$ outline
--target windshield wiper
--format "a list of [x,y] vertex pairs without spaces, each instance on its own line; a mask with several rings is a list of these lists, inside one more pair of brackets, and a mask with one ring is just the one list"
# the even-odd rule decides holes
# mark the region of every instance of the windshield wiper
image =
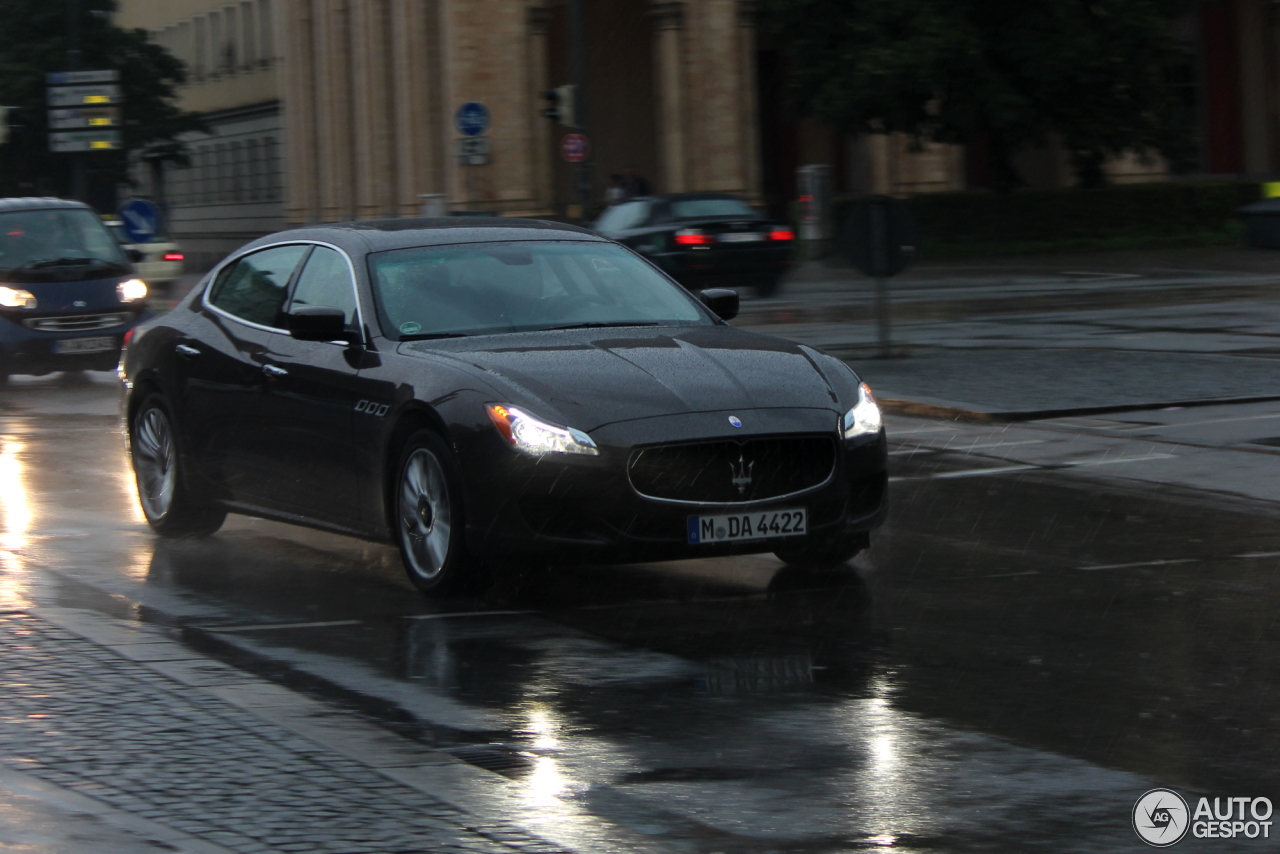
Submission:
[[32,270],[60,266],[81,266],[112,263],[99,258],[89,257],[75,257],[70,256],[53,259],[38,259],[30,261],[20,267],[21,270]]
[[662,325],[657,322],[644,322],[630,321],[628,322],[587,322],[560,326],[548,327],[543,331],[552,331],[576,329],[591,328],[634,327],[650,327]]
[[402,335],[398,338],[400,342],[409,341],[430,340],[434,339],[453,338],[470,337],[470,333],[454,332],[439,332],[435,333],[426,333]]

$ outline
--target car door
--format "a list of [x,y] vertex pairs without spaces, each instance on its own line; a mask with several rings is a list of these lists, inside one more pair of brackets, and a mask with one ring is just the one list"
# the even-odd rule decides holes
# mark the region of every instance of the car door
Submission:
[[[263,499],[279,509],[346,527],[360,527],[355,497],[361,484],[352,438],[352,420],[358,409],[358,373],[362,349],[347,342],[300,341],[286,335],[278,337],[263,355],[263,369],[267,374],[261,422],[270,428],[260,447],[266,452],[259,463],[264,476]],[[316,245],[304,261],[292,287],[286,311],[308,306],[327,306],[344,310],[348,334],[359,335],[360,323],[352,265],[345,254],[332,247]]]
[[260,249],[229,261],[218,272],[198,304],[194,317],[175,342],[176,409],[187,453],[196,472],[220,498],[244,502],[256,493],[257,461],[261,455],[252,442],[263,435],[260,400],[265,390],[264,357],[285,334],[280,321],[292,274],[311,247],[295,244]]

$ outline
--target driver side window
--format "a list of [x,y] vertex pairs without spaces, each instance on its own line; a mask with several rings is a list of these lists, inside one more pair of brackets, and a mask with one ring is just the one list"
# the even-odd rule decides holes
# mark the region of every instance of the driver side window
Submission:
[[350,267],[342,253],[326,247],[317,246],[306,262],[295,286],[288,310],[309,306],[325,306],[342,309],[345,314],[346,326],[349,331],[357,331],[356,297]]

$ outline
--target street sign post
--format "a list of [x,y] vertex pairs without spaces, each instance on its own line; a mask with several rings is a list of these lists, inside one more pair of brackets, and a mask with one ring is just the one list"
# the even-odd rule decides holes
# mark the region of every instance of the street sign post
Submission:
[[78,129],[119,127],[121,123],[121,110],[117,107],[85,107],[81,108],[72,108],[52,109],[48,111],[49,125],[50,130],[74,130]]
[[490,138],[482,136],[464,137],[456,140],[459,163],[465,166],[472,166],[487,165],[491,162],[490,149]]
[[851,210],[844,223],[841,238],[842,248],[849,264],[875,280],[880,358],[891,357],[891,318],[887,279],[903,270],[914,260],[918,246],[916,226],[910,211],[902,201],[888,196],[874,195],[860,200]]
[[[118,72],[114,70],[52,72],[46,75],[49,137],[49,148],[52,152],[76,154],[82,152],[117,150],[121,148],[121,91]],[[73,183],[78,184],[83,176],[83,166],[78,157],[72,157],[72,173],[79,176]]]
[[482,135],[488,129],[490,122],[490,114],[488,109],[484,104],[477,102],[468,102],[461,105],[455,113],[455,124],[459,133],[468,137],[474,137]]
[[46,74],[46,83],[50,86],[60,86],[90,84],[115,83],[119,81],[119,72],[115,70],[91,70],[85,71],[54,72]]
[[50,108],[59,108],[93,106],[105,106],[120,102],[120,88],[118,84],[86,84],[84,85],[49,87],[47,94],[47,103]]
[[118,210],[124,230],[132,242],[141,244],[150,242],[160,234],[160,226],[161,214],[159,208],[151,202],[143,199],[131,199],[122,204]]
[[117,150],[121,148],[120,130],[108,129],[102,130],[90,129],[88,130],[58,131],[49,134],[49,150],[53,152],[70,153],[105,150]]
[[561,155],[564,160],[571,163],[582,163],[588,159],[590,152],[590,142],[584,134],[572,133],[564,136],[561,142]]

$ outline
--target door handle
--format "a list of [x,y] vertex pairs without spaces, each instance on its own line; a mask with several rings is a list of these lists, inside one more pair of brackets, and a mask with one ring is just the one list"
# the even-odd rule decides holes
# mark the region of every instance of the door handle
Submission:
[[265,375],[270,378],[280,378],[288,375],[288,371],[287,370],[278,366],[270,364],[262,365],[262,370]]
[[193,358],[199,356],[201,351],[199,349],[182,344],[175,345],[175,351],[177,354],[186,358]]

